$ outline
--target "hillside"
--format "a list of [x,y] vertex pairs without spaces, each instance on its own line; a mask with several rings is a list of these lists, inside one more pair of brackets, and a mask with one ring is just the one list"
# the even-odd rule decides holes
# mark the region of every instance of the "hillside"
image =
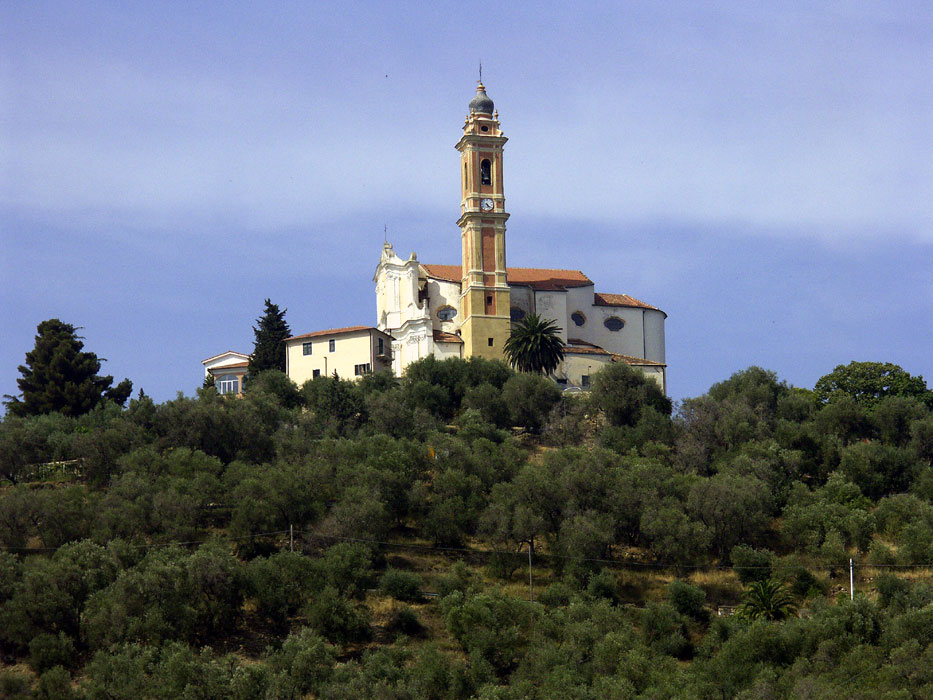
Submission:
[[[499,362],[426,359],[411,366],[402,380],[374,374],[355,382],[321,376],[298,388],[276,371],[258,375],[240,399],[220,396],[210,388],[157,405],[142,393],[125,408],[107,402],[83,416],[6,416],[0,424],[0,698],[360,698],[401,699],[918,698],[933,695],[933,393],[847,382],[853,373],[839,367],[812,390],[790,388],[771,373],[752,366],[675,407],[650,382],[620,363],[595,376],[589,395],[562,395],[548,379],[514,373]],[[850,601],[850,558],[855,591]]]

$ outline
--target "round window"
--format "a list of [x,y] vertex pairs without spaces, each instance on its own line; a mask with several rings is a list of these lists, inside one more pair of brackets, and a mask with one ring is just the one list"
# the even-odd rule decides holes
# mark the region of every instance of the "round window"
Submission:
[[510,310],[510,316],[512,322],[518,322],[525,318],[526,313],[522,308],[512,306]]
[[457,310],[453,307],[448,305],[440,308],[436,313],[438,318],[443,321],[451,321],[457,314]]
[[615,316],[607,318],[604,322],[604,326],[609,330],[614,332],[621,330],[624,326],[624,321],[621,319]]
[[579,311],[576,311],[571,314],[571,318],[574,323],[578,326],[583,326],[586,320],[585,316]]

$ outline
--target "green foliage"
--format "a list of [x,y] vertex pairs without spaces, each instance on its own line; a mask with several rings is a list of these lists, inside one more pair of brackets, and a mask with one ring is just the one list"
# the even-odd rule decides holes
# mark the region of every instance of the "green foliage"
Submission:
[[264,312],[257,320],[257,326],[253,326],[254,336],[254,348],[249,360],[248,373],[250,380],[261,372],[268,370],[277,370],[284,373],[286,369],[286,354],[285,341],[291,334],[290,328],[285,320],[286,309],[281,310],[267,298],[264,302]]
[[534,313],[530,313],[512,327],[511,333],[504,346],[504,351],[509,364],[521,372],[549,375],[555,370],[564,358],[564,344],[560,337],[561,330],[554,320],[544,319]]
[[[870,411],[848,396],[821,406],[810,391],[789,389],[770,372],[750,367],[684,404],[674,420],[653,406],[641,406],[634,424],[608,425],[586,396],[564,397],[545,415],[547,449],[531,434],[515,439],[499,426],[517,376],[501,362],[429,359],[400,382],[389,376],[348,382],[330,377],[312,381],[299,394],[276,371],[255,375],[243,399],[231,402],[211,391],[157,405],[142,393],[126,411],[107,401],[85,415],[11,416],[0,421],[0,466],[11,475],[0,489],[0,545],[27,548],[0,552],[0,650],[6,662],[30,663],[38,670],[17,693],[40,697],[253,698],[557,698],[746,698],[796,696],[892,698],[933,692],[932,588],[923,570],[876,577],[879,603],[826,599],[855,550],[869,551],[866,564],[933,563],[933,430],[928,407],[916,398],[885,397]],[[703,588],[675,580],[659,603],[658,586],[698,565],[730,562],[745,585],[779,580],[803,613],[780,622],[707,616],[707,603],[732,604],[736,594],[731,574],[696,575]],[[381,546],[360,541],[453,545],[477,551],[448,567],[442,554],[422,551],[383,576],[383,593],[402,599],[427,588],[440,594],[411,606],[367,594],[384,564]],[[628,561],[651,562],[664,564],[664,573],[622,571]],[[536,604],[527,602],[528,548],[533,550]],[[162,545],[202,540],[214,532],[225,541],[188,549]],[[484,572],[504,579],[511,595],[491,588]],[[289,524],[301,554],[286,551]],[[204,648],[243,649],[233,656]],[[408,639],[428,635],[436,645]],[[270,647],[257,657],[256,640]]]
[[369,615],[368,608],[347,599],[331,586],[327,586],[316,595],[304,611],[311,628],[330,642],[340,644],[367,640],[370,636]]
[[267,558],[256,558],[246,565],[246,577],[249,595],[255,598],[257,605],[257,611],[275,625],[284,625],[288,619],[301,609],[315,586],[315,568],[312,561],[301,554],[290,552],[280,552]]
[[301,403],[301,395],[297,386],[281,369],[266,369],[250,375],[245,387],[245,394],[253,395],[265,394],[274,398],[282,407],[290,409],[296,408]]
[[242,601],[244,582],[241,563],[221,544],[207,543],[189,556],[176,547],[153,550],[135,567],[121,571],[115,581],[89,598],[82,619],[82,633],[92,649],[99,649],[120,641],[137,641],[155,643],[169,639],[196,640],[210,637],[229,629],[234,622]]
[[75,646],[73,640],[62,631],[55,635],[48,633],[41,633],[35,636],[29,643],[29,664],[38,675],[56,666],[71,667],[74,661],[75,653]]
[[123,405],[132,391],[132,383],[127,379],[113,388],[113,376],[98,376],[102,361],[93,353],[83,350],[84,345],[75,326],[56,319],[49,319],[38,324],[34,349],[26,353],[26,364],[17,367],[22,376],[16,381],[23,398],[7,396],[5,403],[10,414],[17,416],[31,416],[59,412],[67,416],[78,416],[89,412],[105,399]]
[[534,433],[539,432],[552,408],[560,400],[561,394],[560,390],[554,382],[542,376],[534,374],[515,374],[504,384],[502,392],[502,399],[508,405],[512,424],[522,426]]
[[672,408],[671,402],[658,387],[656,383],[641,372],[622,362],[616,362],[605,367],[595,374],[591,382],[590,396],[593,403],[605,416],[610,425],[619,426],[632,426],[636,424],[645,409],[651,408],[664,416],[669,416]]
[[933,406],[933,392],[927,389],[926,384],[921,376],[914,377],[897,365],[891,363],[869,362],[852,362],[847,365],[839,365],[829,374],[825,375],[818,380],[814,388],[815,397],[822,403],[832,403],[847,395],[859,404],[868,408],[873,408],[885,397],[894,396],[918,398],[929,406]]
[[752,582],[745,593],[739,612],[743,617],[752,620],[762,619],[770,621],[778,621],[783,620],[795,614],[797,610],[797,606],[791,594],[782,583],[773,579]]
[[689,584],[676,578],[668,587],[668,595],[670,603],[678,613],[694,620],[702,621],[708,619],[708,612],[705,607],[706,599],[706,594],[703,589]]
[[35,696],[39,700],[71,700],[76,697],[75,692],[71,686],[71,677],[68,671],[62,666],[55,666],[41,674]]
[[670,603],[651,603],[641,611],[641,622],[645,643],[659,653],[682,659],[690,658],[694,650],[689,635],[685,618]]
[[422,635],[425,630],[419,620],[416,612],[411,608],[407,606],[399,606],[394,608],[390,614],[386,624],[386,631],[394,637],[401,635],[412,637],[417,637]]
[[456,592],[441,601],[447,628],[468,655],[474,656],[486,663],[497,673],[504,674],[517,666],[529,641],[533,625],[538,613],[533,604],[510,597],[498,592],[464,596]]
[[423,584],[420,576],[415,573],[389,567],[380,579],[379,588],[381,593],[401,601],[418,602],[422,600],[421,588]]
[[730,557],[734,570],[743,584],[748,584],[753,582],[771,579],[773,554],[766,550],[758,550],[744,544],[740,544],[733,548]]
[[335,650],[324,639],[309,628],[304,628],[287,636],[279,651],[270,653],[268,657],[269,665],[275,675],[274,685],[276,698],[299,700],[309,693],[316,692],[331,676],[335,662]]
[[322,581],[340,591],[347,597],[360,600],[364,598],[366,590],[370,587],[373,577],[373,571],[372,550],[363,543],[338,543],[328,548],[321,559],[316,562],[316,568]]

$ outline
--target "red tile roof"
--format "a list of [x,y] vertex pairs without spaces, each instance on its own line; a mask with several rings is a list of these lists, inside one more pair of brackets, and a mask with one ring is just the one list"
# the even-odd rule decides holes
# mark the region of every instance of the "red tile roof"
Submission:
[[435,330],[433,332],[433,338],[435,342],[444,342],[463,343],[462,338],[456,334]]
[[594,293],[594,305],[599,306],[613,306],[642,308],[654,310],[661,310],[656,307],[648,304],[626,294],[616,294]]
[[[526,268],[511,268],[506,269],[509,284],[530,286],[537,290],[547,291],[592,285],[593,283],[585,274],[577,270]],[[460,282],[462,278],[462,269],[460,265],[449,265],[421,264],[428,276],[452,282]]]
[[666,364],[640,358],[610,352],[596,345],[584,340],[570,338],[565,346],[565,354],[585,354],[610,355],[613,361],[620,361],[630,365],[639,366],[653,366],[666,367]]
[[666,363],[662,363],[649,360],[643,358],[639,358],[631,356],[616,354],[612,355],[613,360],[625,362],[630,365],[641,366],[648,366],[667,367]]
[[602,348],[595,346],[587,346],[565,345],[564,350],[565,354],[583,354],[606,355],[610,355],[612,354]]
[[334,335],[369,330],[379,330],[369,326],[353,326],[341,328],[322,330],[295,336],[285,339],[288,341],[298,339],[310,338],[330,335]]

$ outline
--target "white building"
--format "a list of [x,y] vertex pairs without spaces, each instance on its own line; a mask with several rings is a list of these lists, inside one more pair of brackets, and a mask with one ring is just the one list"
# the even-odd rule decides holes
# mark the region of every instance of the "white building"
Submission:
[[235,351],[229,350],[223,353],[210,357],[201,362],[204,367],[205,379],[212,378],[217,391],[222,394],[241,394],[243,385],[243,380],[246,374],[249,360],[249,355]]
[[345,328],[325,330],[294,336],[286,340],[286,375],[299,386],[308,380],[318,376],[333,376],[335,372],[341,378],[353,378],[390,368],[392,337],[376,328],[365,326],[354,326]]

